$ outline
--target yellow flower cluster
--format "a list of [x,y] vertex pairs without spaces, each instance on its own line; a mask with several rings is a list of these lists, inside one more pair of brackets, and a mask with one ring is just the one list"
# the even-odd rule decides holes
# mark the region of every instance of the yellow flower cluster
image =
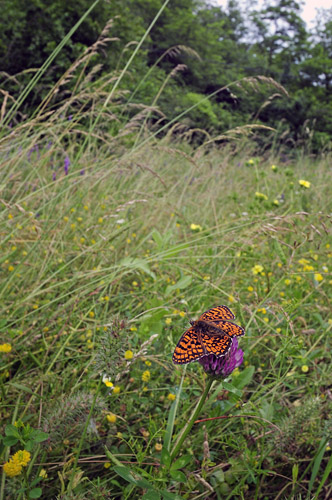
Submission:
[[0,352],[7,353],[11,352],[12,348],[12,346],[10,344],[6,343],[2,344],[0,344]]
[[31,459],[31,453],[25,450],[19,450],[3,465],[3,469],[6,475],[10,476],[8,477],[13,477],[19,475],[22,471],[22,467],[25,467],[29,463]]
[[263,269],[264,269],[262,265],[256,264],[258,265],[255,265],[252,269],[252,273],[255,275],[262,273]]
[[142,381],[144,382],[148,382],[150,379],[151,375],[149,370],[147,370],[143,372],[142,377]]

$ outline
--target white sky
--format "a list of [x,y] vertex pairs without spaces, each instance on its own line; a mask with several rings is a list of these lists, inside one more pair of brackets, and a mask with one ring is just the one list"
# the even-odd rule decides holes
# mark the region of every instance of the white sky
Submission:
[[[311,22],[315,19],[316,15],[316,8],[323,8],[328,9],[332,8],[332,0],[305,0],[302,8],[302,12],[301,17],[306,22],[308,27],[310,28]],[[214,3],[223,6],[227,6],[227,0],[214,0],[213,4]],[[256,5],[263,5],[263,0],[258,0]]]

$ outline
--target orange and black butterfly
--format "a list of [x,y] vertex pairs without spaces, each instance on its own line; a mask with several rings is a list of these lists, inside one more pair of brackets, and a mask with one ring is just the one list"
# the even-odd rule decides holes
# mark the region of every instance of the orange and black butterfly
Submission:
[[227,306],[222,305],[212,308],[205,312],[195,321],[190,321],[191,326],[181,337],[174,351],[172,360],[176,364],[184,364],[196,361],[207,355],[212,354],[218,357],[224,356],[229,350],[231,346],[233,338],[241,336],[245,334],[244,329],[231,321],[236,317]]

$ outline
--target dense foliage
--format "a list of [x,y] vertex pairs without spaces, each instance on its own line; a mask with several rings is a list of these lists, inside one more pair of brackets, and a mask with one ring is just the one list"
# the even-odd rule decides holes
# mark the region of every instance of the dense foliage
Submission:
[[[310,142],[315,152],[321,151],[330,144],[332,133],[331,87],[332,83],[332,13],[329,9],[322,13],[314,29],[310,32],[301,18],[300,2],[293,0],[271,0],[259,10],[243,11],[235,0],[230,0],[226,9],[198,0],[172,0],[167,4],[134,60],[122,83],[131,93],[132,102],[157,105],[167,121],[174,119],[184,110],[196,103],[195,109],[188,112],[182,120],[186,128],[199,128],[212,133],[220,133],[245,123],[260,123],[277,128],[280,140],[291,146]],[[14,99],[63,38],[92,4],[91,0],[24,0],[5,0],[2,5],[0,39],[1,85]],[[31,114],[66,70],[86,48],[95,42],[105,26],[112,19],[107,29],[110,40],[99,46],[90,63],[99,64],[96,75],[105,75],[116,70],[120,71],[163,4],[162,0],[116,0],[111,2],[99,1],[89,15],[74,33],[20,108],[20,112]],[[236,81],[258,75],[271,77],[287,90],[289,97],[282,91],[275,90],[274,94],[250,84],[230,85]],[[60,102],[64,95],[60,91],[53,103]],[[212,93],[210,101],[199,102]],[[72,79],[70,89],[77,83]],[[167,84],[163,83],[168,76]]]

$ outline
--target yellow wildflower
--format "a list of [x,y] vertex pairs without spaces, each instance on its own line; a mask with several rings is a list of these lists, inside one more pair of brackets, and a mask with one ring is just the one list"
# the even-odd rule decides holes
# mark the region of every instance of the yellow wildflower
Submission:
[[14,271],[14,266],[10,265],[8,267],[8,271],[10,272]]
[[0,352],[7,353],[11,352],[12,348],[12,346],[8,343],[3,343],[5,344],[0,344]]
[[288,286],[289,285],[291,284],[291,280],[289,279],[285,279],[284,283]]
[[192,223],[190,226],[190,229],[193,231],[202,231],[202,227],[200,225]]
[[319,273],[315,273],[314,275],[314,279],[318,282],[322,281],[323,280],[323,276]]
[[41,478],[46,479],[48,476],[47,471],[45,469],[41,469],[40,474],[39,472],[39,477],[43,477]]
[[260,274],[263,270],[264,269],[262,265],[256,264],[258,265],[255,265],[252,269],[252,273],[255,275]]
[[95,316],[95,313],[92,311],[89,312],[89,317],[92,318],[96,317]]
[[302,365],[301,369],[303,373],[307,373],[309,371],[309,367],[306,365]]
[[142,381],[144,382],[148,382],[150,379],[151,375],[149,370],[147,370],[143,372],[142,377]]
[[248,286],[247,290],[250,292],[253,292],[254,290],[255,289],[251,286]]
[[134,355],[132,351],[131,350],[127,350],[124,355],[124,356],[126,360],[130,360],[132,359]]
[[152,361],[146,360],[145,363],[146,366],[151,366],[152,363],[150,362]]
[[165,321],[166,325],[170,325],[172,322],[172,318],[166,318]]
[[104,468],[107,469],[111,467],[111,463],[109,462],[105,462],[104,464]]
[[114,394],[119,394],[121,390],[120,386],[114,386],[113,393]]
[[156,443],[155,446],[155,450],[159,452],[160,451],[162,450],[163,446],[161,443]]
[[261,200],[268,200],[268,197],[263,193],[257,192],[256,190],[255,195],[255,197]]
[[273,164],[272,166],[271,164],[271,170],[276,171],[277,171],[277,166]]
[[302,179],[298,181],[300,185],[301,186],[308,189],[309,187],[310,189],[311,184],[310,182]]
[[111,413],[106,416],[106,417],[109,423],[115,423],[117,419],[117,416],[112,413]]
[[103,382],[106,386],[107,387],[113,387],[113,383],[110,381],[108,377],[105,376],[104,375],[102,380]]
[[176,395],[172,394],[173,393],[169,393],[167,397],[168,400],[173,401],[176,399]]

